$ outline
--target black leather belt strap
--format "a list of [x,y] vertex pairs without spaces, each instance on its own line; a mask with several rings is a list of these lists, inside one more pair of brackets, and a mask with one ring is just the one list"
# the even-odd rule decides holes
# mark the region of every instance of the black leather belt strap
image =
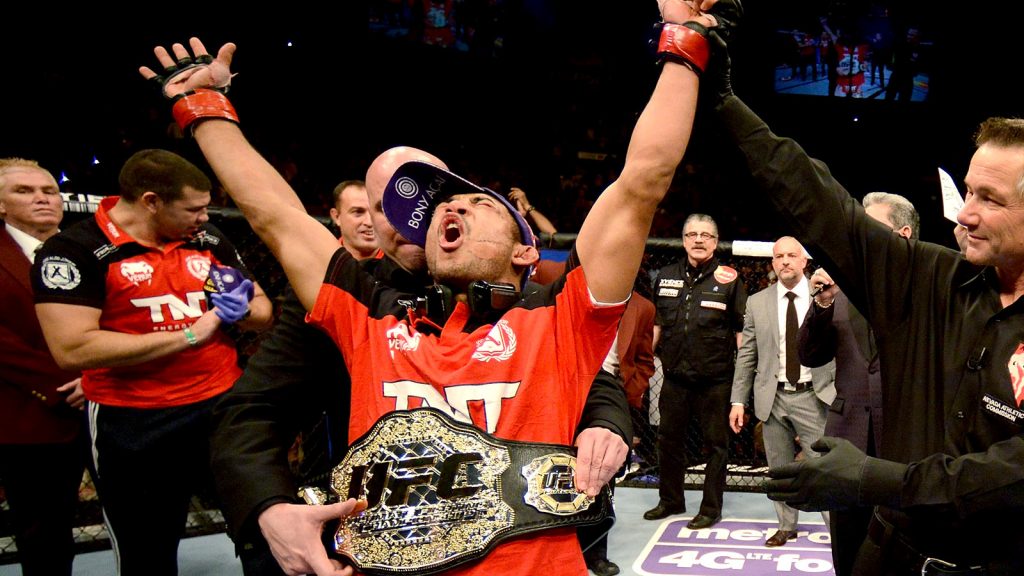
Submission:
[[389,413],[380,419],[367,434],[352,444],[344,460],[331,472],[331,490],[339,499],[366,498],[369,507],[360,515],[343,519],[333,539],[334,548],[362,572],[372,575],[429,575],[481,558],[506,539],[546,529],[598,524],[609,517],[611,506],[608,487],[594,500],[575,490],[575,450],[570,446],[520,442],[497,438],[469,424],[459,422],[433,407]]
[[795,393],[803,392],[813,388],[813,382],[803,382],[790,386],[788,382],[780,381],[778,384],[778,390],[782,392]]
[[989,572],[983,567],[979,566],[966,567],[938,558],[928,557],[920,553],[906,542],[898,533],[893,525],[879,516],[876,510],[868,526],[868,538],[881,549],[886,567],[896,567],[924,575],[980,575],[985,575]]

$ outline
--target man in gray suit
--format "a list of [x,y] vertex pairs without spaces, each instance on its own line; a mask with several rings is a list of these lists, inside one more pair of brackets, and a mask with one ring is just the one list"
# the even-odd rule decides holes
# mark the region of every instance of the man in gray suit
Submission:
[[[809,447],[823,435],[828,408],[835,397],[834,378],[834,362],[814,369],[800,365],[797,344],[799,323],[805,316],[810,304],[809,284],[804,273],[807,262],[802,246],[794,237],[782,237],[774,244],[772,263],[778,282],[748,298],[741,345],[738,351],[731,395],[730,426],[737,434],[743,426],[745,409],[753,388],[755,416],[764,423],[763,430],[765,451],[769,466],[773,468],[793,461],[795,457],[794,443],[798,438],[806,458],[820,456]],[[798,511],[782,502],[774,502],[780,523],[778,530],[766,541],[765,546],[781,546],[796,537]],[[827,526],[828,515],[822,512]]]

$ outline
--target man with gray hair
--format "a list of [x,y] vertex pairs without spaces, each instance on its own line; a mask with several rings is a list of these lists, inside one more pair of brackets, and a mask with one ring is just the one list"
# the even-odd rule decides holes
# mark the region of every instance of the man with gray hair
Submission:
[[658,457],[660,470],[659,504],[644,514],[645,519],[656,520],[685,511],[683,484],[688,463],[685,440],[691,418],[697,418],[710,454],[706,468],[702,503],[698,514],[687,524],[690,529],[709,528],[721,519],[728,450],[728,415],[734,360],[743,326],[746,297],[744,283],[735,269],[720,264],[715,255],[719,231],[713,218],[705,214],[691,214],[683,224],[683,244],[686,257],[659,270],[654,283],[654,295],[657,310],[654,331],[654,347],[663,364],[664,380],[659,405]]
[[0,159],[0,294],[4,295],[5,309],[0,318],[0,474],[11,514],[13,531],[23,575],[71,575],[74,555],[73,528],[79,488],[85,463],[84,418],[80,411],[84,403],[79,372],[60,369],[48,349],[35,312],[29,274],[37,250],[44,241],[58,233],[63,214],[62,199],[54,177],[34,161],[17,158]]
[[914,240],[918,239],[920,226],[920,218],[916,209],[910,201],[901,195],[884,192],[871,192],[864,196],[862,203],[867,213],[877,220],[889,226],[898,235]]
[[[838,288],[824,269],[818,269],[810,279],[812,291],[818,291],[799,331],[799,350],[801,363],[811,367],[824,365],[834,359],[836,364],[836,397],[829,409],[824,435],[847,439],[868,455],[879,455],[883,421],[882,404],[882,381],[875,337],[866,319]],[[861,506],[845,510],[835,510],[829,515],[834,566],[837,576],[851,574],[858,549],[865,538],[873,507]],[[873,192],[866,195],[862,202],[868,215],[892,229],[897,236],[915,241],[919,233],[919,216],[912,203],[903,196],[884,192]]]

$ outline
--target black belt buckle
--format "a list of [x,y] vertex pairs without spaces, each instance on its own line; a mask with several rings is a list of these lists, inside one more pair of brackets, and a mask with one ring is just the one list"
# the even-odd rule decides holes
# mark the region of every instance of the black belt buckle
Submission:
[[805,382],[793,384],[783,381],[779,381],[778,386],[778,390],[789,393],[797,393],[805,391],[812,387],[812,382]]
[[[596,524],[607,518],[612,504],[607,486],[595,500],[575,489],[575,456],[573,447],[550,444],[519,442],[500,439],[431,407],[385,414],[364,436],[352,444],[344,459],[331,472],[331,490],[338,498],[366,498],[369,507],[361,514],[344,518],[333,537],[333,548],[363,572],[373,575],[429,575],[483,557],[505,539],[540,530]],[[320,494],[305,499],[312,504],[322,500]]]

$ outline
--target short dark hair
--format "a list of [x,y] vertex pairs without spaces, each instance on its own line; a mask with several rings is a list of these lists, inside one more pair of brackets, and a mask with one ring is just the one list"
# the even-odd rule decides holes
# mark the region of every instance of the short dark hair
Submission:
[[980,124],[975,136],[975,144],[979,147],[987,143],[992,143],[1001,146],[1024,146],[1024,119],[1014,118],[993,117],[986,120]]
[[360,187],[365,189],[366,187],[365,181],[357,179],[353,179],[351,180],[345,180],[341,182],[333,189],[332,198],[332,207],[337,207],[342,193],[346,188],[354,186]]
[[137,152],[126,161],[119,174],[120,197],[132,202],[136,201],[147,191],[154,192],[163,202],[171,202],[182,197],[184,187],[188,186],[198,191],[208,192],[212,190],[211,181],[199,168],[181,156],[169,151],[157,149],[148,149]]
[[[999,147],[1013,147],[1024,148],[1024,119],[1014,118],[992,117],[981,123],[975,135],[975,143],[978,148],[988,143]],[[1018,194],[1024,198],[1024,174],[1022,174],[1016,184]]]

